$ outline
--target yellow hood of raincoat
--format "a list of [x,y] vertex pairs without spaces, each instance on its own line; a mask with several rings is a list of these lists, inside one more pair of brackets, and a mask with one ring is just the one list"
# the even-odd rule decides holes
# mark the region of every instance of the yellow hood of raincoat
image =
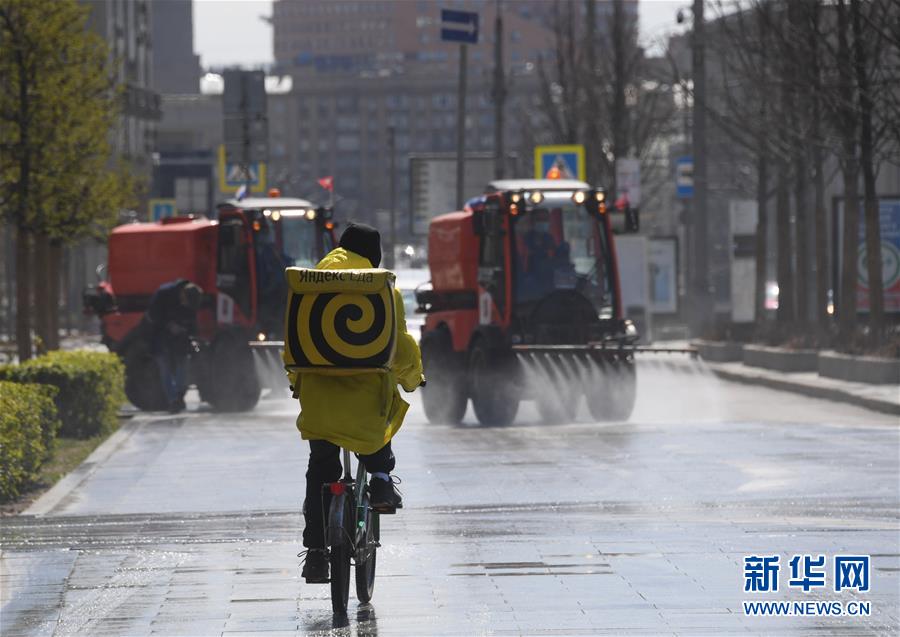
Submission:
[[[417,343],[407,330],[401,293],[394,289],[394,302],[397,321],[396,350],[389,374],[369,373],[346,376],[330,376],[308,372],[288,371],[288,377],[299,398],[301,411],[297,421],[297,426],[304,440],[323,439],[360,454],[372,454],[389,442],[401,426],[409,406],[397,389],[398,382],[406,391],[412,391],[419,385],[423,377],[421,354]],[[335,248],[317,264],[316,269],[354,269],[373,268],[368,259],[342,248]]]

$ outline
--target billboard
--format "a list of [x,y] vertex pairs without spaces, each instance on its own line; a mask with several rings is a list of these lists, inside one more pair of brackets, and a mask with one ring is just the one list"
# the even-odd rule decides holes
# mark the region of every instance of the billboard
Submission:
[[[900,199],[880,199],[879,204],[879,213],[881,236],[882,273],[884,296],[884,308],[886,312],[900,312]],[[865,221],[861,218],[859,231],[860,235],[857,262],[858,273],[857,296],[857,304],[859,311],[867,312],[869,308],[869,295],[868,274],[866,262],[867,254],[865,244]]]
[[650,286],[650,308],[653,313],[660,314],[672,314],[678,312],[678,291],[677,287],[678,261],[677,239],[672,237],[649,238],[647,251]]
[[617,193],[615,193],[616,198],[623,195],[627,195],[627,200],[633,208],[638,208],[641,203],[641,191],[640,160],[633,158],[616,159],[616,181]]
[[[900,197],[879,198],[879,212],[881,239],[882,273],[884,296],[884,312],[896,313],[900,312]],[[860,214],[857,256],[857,307],[859,312],[869,312],[869,302],[868,275],[866,261],[864,205],[860,198]],[[838,273],[840,269],[843,221],[843,201],[839,199],[836,203],[836,234],[839,239],[833,243],[837,253]]]
[[[456,210],[456,154],[444,154],[410,155],[410,230],[412,234],[422,236],[427,235],[429,223],[434,216]],[[467,198],[483,193],[494,172],[494,159],[492,154],[467,154],[464,169],[464,182]]]

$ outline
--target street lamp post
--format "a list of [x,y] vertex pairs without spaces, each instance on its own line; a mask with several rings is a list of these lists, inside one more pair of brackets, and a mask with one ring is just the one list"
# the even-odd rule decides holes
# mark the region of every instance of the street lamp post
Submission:
[[[709,278],[709,233],[707,207],[708,182],[707,174],[706,121],[705,101],[706,97],[704,0],[694,0],[692,6],[693,27],[691,37],[693,98],[691,112],[692,192],[690,202],[690,214],[686,220],[688,227],[688,303],[687,318],[692,335],[701,336],[709,325],[712,308]],[[683,10],[677,12],[677,21],[681,24],[684,20]]]
[[695,297],[695,311],[692,329],[695,335],[700,335],[708,325],[710,314],[709,264],[708,253],[709,233],[707,213],[707,163],[705,98],[706,100],[704,0],[694,0],[693,5],[692,69],[694,96],[692,114],[693,123],[692,140],[694,193],[693,200],[695,267],[694,293]]

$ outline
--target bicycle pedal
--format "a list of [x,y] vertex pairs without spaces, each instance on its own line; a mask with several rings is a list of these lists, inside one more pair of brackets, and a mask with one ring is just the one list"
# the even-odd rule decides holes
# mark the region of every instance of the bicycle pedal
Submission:
[[403,508],[402,507],[392,507],[376,508],[372,508],[372,510],[382,515],[391,515],[396,514],[398,508]]
[[330,578],[326,579],[317,579],[309,580],[311,579],[304,578],[305,583],[308,584],[327,584],[331,582]]

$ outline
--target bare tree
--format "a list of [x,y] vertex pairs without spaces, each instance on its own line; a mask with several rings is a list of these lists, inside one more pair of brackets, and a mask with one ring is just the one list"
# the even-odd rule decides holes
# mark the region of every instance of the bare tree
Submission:
[[[876,188],[873,129],[874,108],[872,90],[872,65],[870,61],[881,49],[880,31],[876,31],[873,38],[867,31],[868,43],[863,32],[863,9],[859,0],[851,0],[852,26],[854,45],[854,67],[859,106],[860,134],[860,160],[863,176],[865,231],[865,248],[871,335],[876,343],[880,341],[884,323],[884,307],[879,206]],[[867,10],[873,13],[877,22],[879,14],[883,17],[883,2],[868,3]]]
[[[656,144],[664,132],[671,128],[675,111],[672,84],[668,78],[654,75],[637,40],[637,20],[627,12],[623,0],[613,0],[612,15],[603,32],[598,32],[596,0],[585,0],[583,5],[555,0],[553,27],[555,47],[552,59],[541,58],[538,65],[542,114],[546,120],[550,140],[562,143],[584,143],[587,151],[587,173],[589,181],[603,183],[614,193],[616,159],[636,156],[642,163],[642,201],[651,201],[666,174],[650,160]],[[583,20],[576,15],[579,6],[583,8]]]

